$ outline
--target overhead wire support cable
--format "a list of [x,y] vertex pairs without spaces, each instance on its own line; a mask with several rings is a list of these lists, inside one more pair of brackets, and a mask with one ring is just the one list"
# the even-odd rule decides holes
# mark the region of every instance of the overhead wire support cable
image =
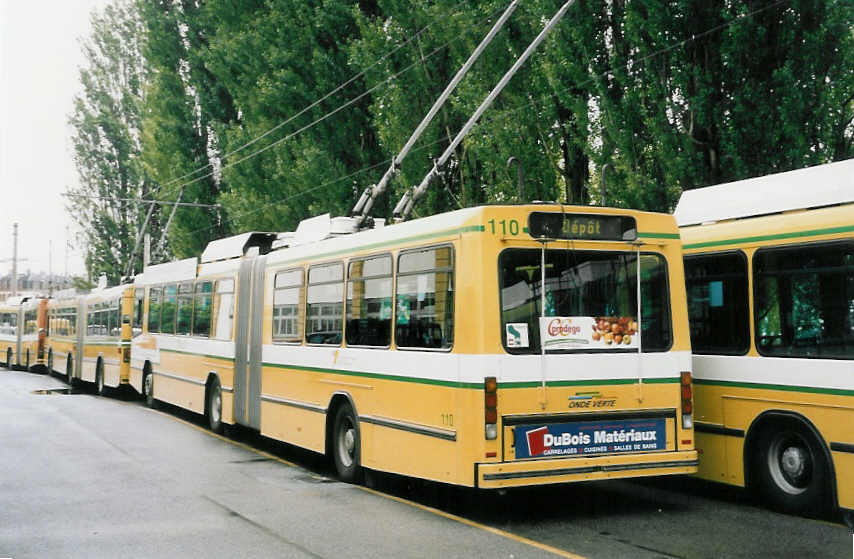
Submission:
[[381,178],[379,182],[365,189],[352,211],[352,215],[356,220],[356,227],[362,227],[369,216],[374,203],[377,197],[384,193],[388,185],[412,147],[449,97],[456,87],[510,17],[518,5],[518,0],[513,0],[448,84],[411,135],[406,143],[397,155],[393,158],[390,166]]
[[153,200],[149,199],[116,197],[94,196],[80,194],[66,193],[64,196],[76,198],[84,198],[98,200],[127,201],[139,204],[160,205],[167,206],[171,205],[176,206],[196,207],[205,208],[221,208],[221,204],[204,204],[200,203],[162,200]]
[[394,216],[395,222],[405,221],[411,212],[415,203],[424,194],[461,141],[475,125],[482,114],[488,109],[510,80],[562,18],[565,13],[576,0],[568,0],[555,14],[502,78],[472,115],[439,158],[435,161],[433,166],[418,186],[407,190],[401,198],[394,210]]
[[[222,155],[219,159],[223,160],[247,148],[296,119],[365,75],[371,69],[420,37],[441,18],[437,17],[387,53],[378,58],[368,66],[296,113],[254,138],[234,149]],[[159,185],[153,189],[155,193],[165,187],[179,182],[211,167],[213,163],[209,163],[194,170]],[[467,0],[461,0],[456,6],[457,8]],[[212,173],[204,176],[210,177]]]

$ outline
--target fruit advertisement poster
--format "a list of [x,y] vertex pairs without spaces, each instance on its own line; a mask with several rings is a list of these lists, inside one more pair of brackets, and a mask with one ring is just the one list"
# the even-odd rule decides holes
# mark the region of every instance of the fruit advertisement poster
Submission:
[[639,345],[638,325],[635,318],[627,316],[616,317],[540,317],[539,321],[541,338],[546,351],[563,350],[594,349],[637,349]]

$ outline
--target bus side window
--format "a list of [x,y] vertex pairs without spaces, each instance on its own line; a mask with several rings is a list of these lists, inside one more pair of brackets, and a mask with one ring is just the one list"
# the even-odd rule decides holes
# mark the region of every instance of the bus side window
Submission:
[[272,336],[274,341],[288,343],[300,343],[302,339],[302,331],[301,326],[303,322],[304,314],[301,304],[304,289],[303,272],[302,268],[277,273],[274,282],[273,313],[273,323]]
[[212,320],[214,327],[213,338],[219,340],[231,340],[232,336],[233,315],[234,309],[234,279],[226,279],[216,281],[216,292],[214,297],[213,316]]
[[342,340],[343,321],[344,275],[342,263],[335,263],[309,267],[307,297],[306,342],[310,344],[340,345]]
[[193,284],[189,283],[185,283],[178,286],[177,306],[176,312],[177,316],[176,323],[176,334],[183,335],[190,335],[192,326],[193,304]]
[[163,296],[161,304],[161,322],[160,327],[163,334],[175,334],[175,324],[177,301],[177,285],[173,284],[165,287],[163,291]]
[[144,302],[144,288],[135,291],[134,306],[132,324],[132,337],[135,337],[142,333]]
[[209,281],[196,283],[194,294],[194,308],[192,334],[193,336],[208,337],[210,333],[211,319],[211,297],[212,283]]
[[453,249],[449,246],[402,252],[399,257],[397,281],[395,342],[398,347],[409,348],[448,349],[453,345],[454,307],[453,266]]
[[161,313],[161,306],[162,288],[157,287],[149,289],[149,305],[148,328],[148,333],[160,333]]
[[854,242],[842,242],[759,249],[754,256],[756,345],[760,354],[781,357],[822,357],[854,359]]
[[378,347],[388,347],[391,342],[392,291],[392,257],[388,255],[360,260],[351,261],[348,266],[347,302],[346,315],[346,341],[348,345]]
[[686,256],[684,260],[689,309],[691,343],[693,352],[701,354],[722,354],[741,355],[749,350],[749,317],[747,267],[747,260],[743,252],[732,252],[707,255]]

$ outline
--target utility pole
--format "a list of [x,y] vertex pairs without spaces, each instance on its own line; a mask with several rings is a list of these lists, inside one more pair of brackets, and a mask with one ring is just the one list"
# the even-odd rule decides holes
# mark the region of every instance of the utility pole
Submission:
[[12,270],[12,297],[17,296],[17,251],[18,229],[18,224],[16,221],[13,225],[13,247]]

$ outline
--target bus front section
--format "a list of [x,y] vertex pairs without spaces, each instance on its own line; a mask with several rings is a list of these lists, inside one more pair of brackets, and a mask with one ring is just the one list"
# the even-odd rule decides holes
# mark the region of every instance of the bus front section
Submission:
[[[652,242],[637,230],[651,219],[647,213],[635,217],[623,215],[582,215],[564,212],[532,214],[529,221],[530,242],[505,243],[498,253],[498,298],[503,354],[496,375],[484,377],[485,438],[495,449],[494,460],[477,464],[477,486],[491,488],[697,472],[697,454],[694,448],[690,352],[679,240],[665,233]],[[652,223],[668,225],[667,216],[660,216]]]

